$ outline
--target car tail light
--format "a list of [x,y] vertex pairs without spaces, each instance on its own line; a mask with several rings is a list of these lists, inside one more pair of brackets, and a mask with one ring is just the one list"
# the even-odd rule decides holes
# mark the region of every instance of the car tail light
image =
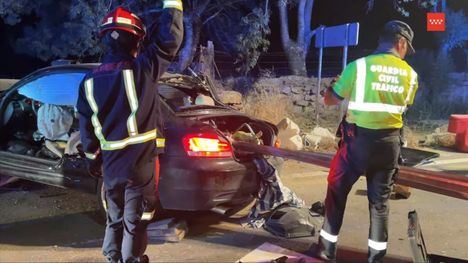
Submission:
[[215,134],[200,133],[198,134],[192,134],[186,135],[183,139],[183,145],[186,152],[188,156],[195,157],[232,157],[232,148],[227,140]]

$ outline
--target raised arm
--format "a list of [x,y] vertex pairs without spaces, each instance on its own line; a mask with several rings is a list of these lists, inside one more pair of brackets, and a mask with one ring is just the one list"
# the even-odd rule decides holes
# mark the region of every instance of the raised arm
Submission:
[[143,67],[150,71],[155,79],[159,78],[167,69],[167,68],[176,55],[179,48],[182,42],[184,33],[183,26],[183,9],[181,0],[164,0],[163,12],[162,13],[154,24],[150,26],[150,30],[147,37],[148,46],[145,49],[137,58],[137,62]]

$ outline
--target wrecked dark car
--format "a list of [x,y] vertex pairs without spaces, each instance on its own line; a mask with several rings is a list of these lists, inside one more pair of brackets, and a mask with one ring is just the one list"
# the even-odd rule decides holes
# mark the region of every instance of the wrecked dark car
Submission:
[[[236,131],[261,134],[264,145],[275,145],[278,129],[270,123],[250,117],[220,102],[213,90],[213,86],[210,80],[201,76],[189,76],[166,73],[161,79],[158,87],[161,101],[160,118],[166,140],[165,152],[160,158],[159,200],[164,209],[191,211],[208,210],[222,211],[251,202],[258,189],[259,181],[252,159],[252,154],[234,152],[228,138]],[[39,70],[25,77],[0,94],[0,174],[24,179],[58,187],[75,189],[96,194],[100,197],[102,182],[89,176],[84,165],[83,153],[80,148],[78,121],[75,108],[79,85],[85,74],[95,68],[99,64],[73,64],[47,67]]]

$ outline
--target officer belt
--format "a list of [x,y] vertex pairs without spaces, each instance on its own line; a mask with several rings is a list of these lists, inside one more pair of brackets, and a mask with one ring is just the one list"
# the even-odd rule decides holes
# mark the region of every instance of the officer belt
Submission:
[[378,129],[371,129],[360,127],[356,125],[355,124],[356,130],[356,135],[358,136],[362,136],[362,135],[366,136],[377,137],[395,136],[399,136],[400,134],[400,129],[398,128]]

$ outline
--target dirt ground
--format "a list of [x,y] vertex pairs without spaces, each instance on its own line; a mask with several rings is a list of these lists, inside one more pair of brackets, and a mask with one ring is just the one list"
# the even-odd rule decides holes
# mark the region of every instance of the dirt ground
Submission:
[[[100,248],[102,241],[104,227],[96,222],[97,201],[95,196],[31,183],[19,182],[0,189],[0,262],[104,262]],[[185,213],[181,215],[188,221],[189,231],[187,237],[178,243],[151,242],[146,252],[152,262],[234,262],[265,242],[269,242],[299,252],[305,252],[312,243],[316,242],[317,237],[285,239],[274,236],[261,229],[257,230],[241,227],[239,219],[228,219],[212,213]],[[407,200],[390,200],[391,212],[389,224],[389,249],[385,262],[411,262],[411,253],[406,235],[407,229],[407,213],[415,209],[419,215],[427,247],[430,253],[468,260],[468,223],[468,202],[440,195],[413,189],[411,197]],[[340,262],[364,262],[366,258],[369,221],[368,217],[365,179],[361,178],[355,185],[349,196],[343,227],[340,235],[338,256]],[[309,204],[323,199],[325,195],[327,169],[288,160],[283,168],[282,177],[284,184],[292,189]],[[454,159],[465,157],[458,155],[452,155],[442,158],[450,159],[453,166]]]

